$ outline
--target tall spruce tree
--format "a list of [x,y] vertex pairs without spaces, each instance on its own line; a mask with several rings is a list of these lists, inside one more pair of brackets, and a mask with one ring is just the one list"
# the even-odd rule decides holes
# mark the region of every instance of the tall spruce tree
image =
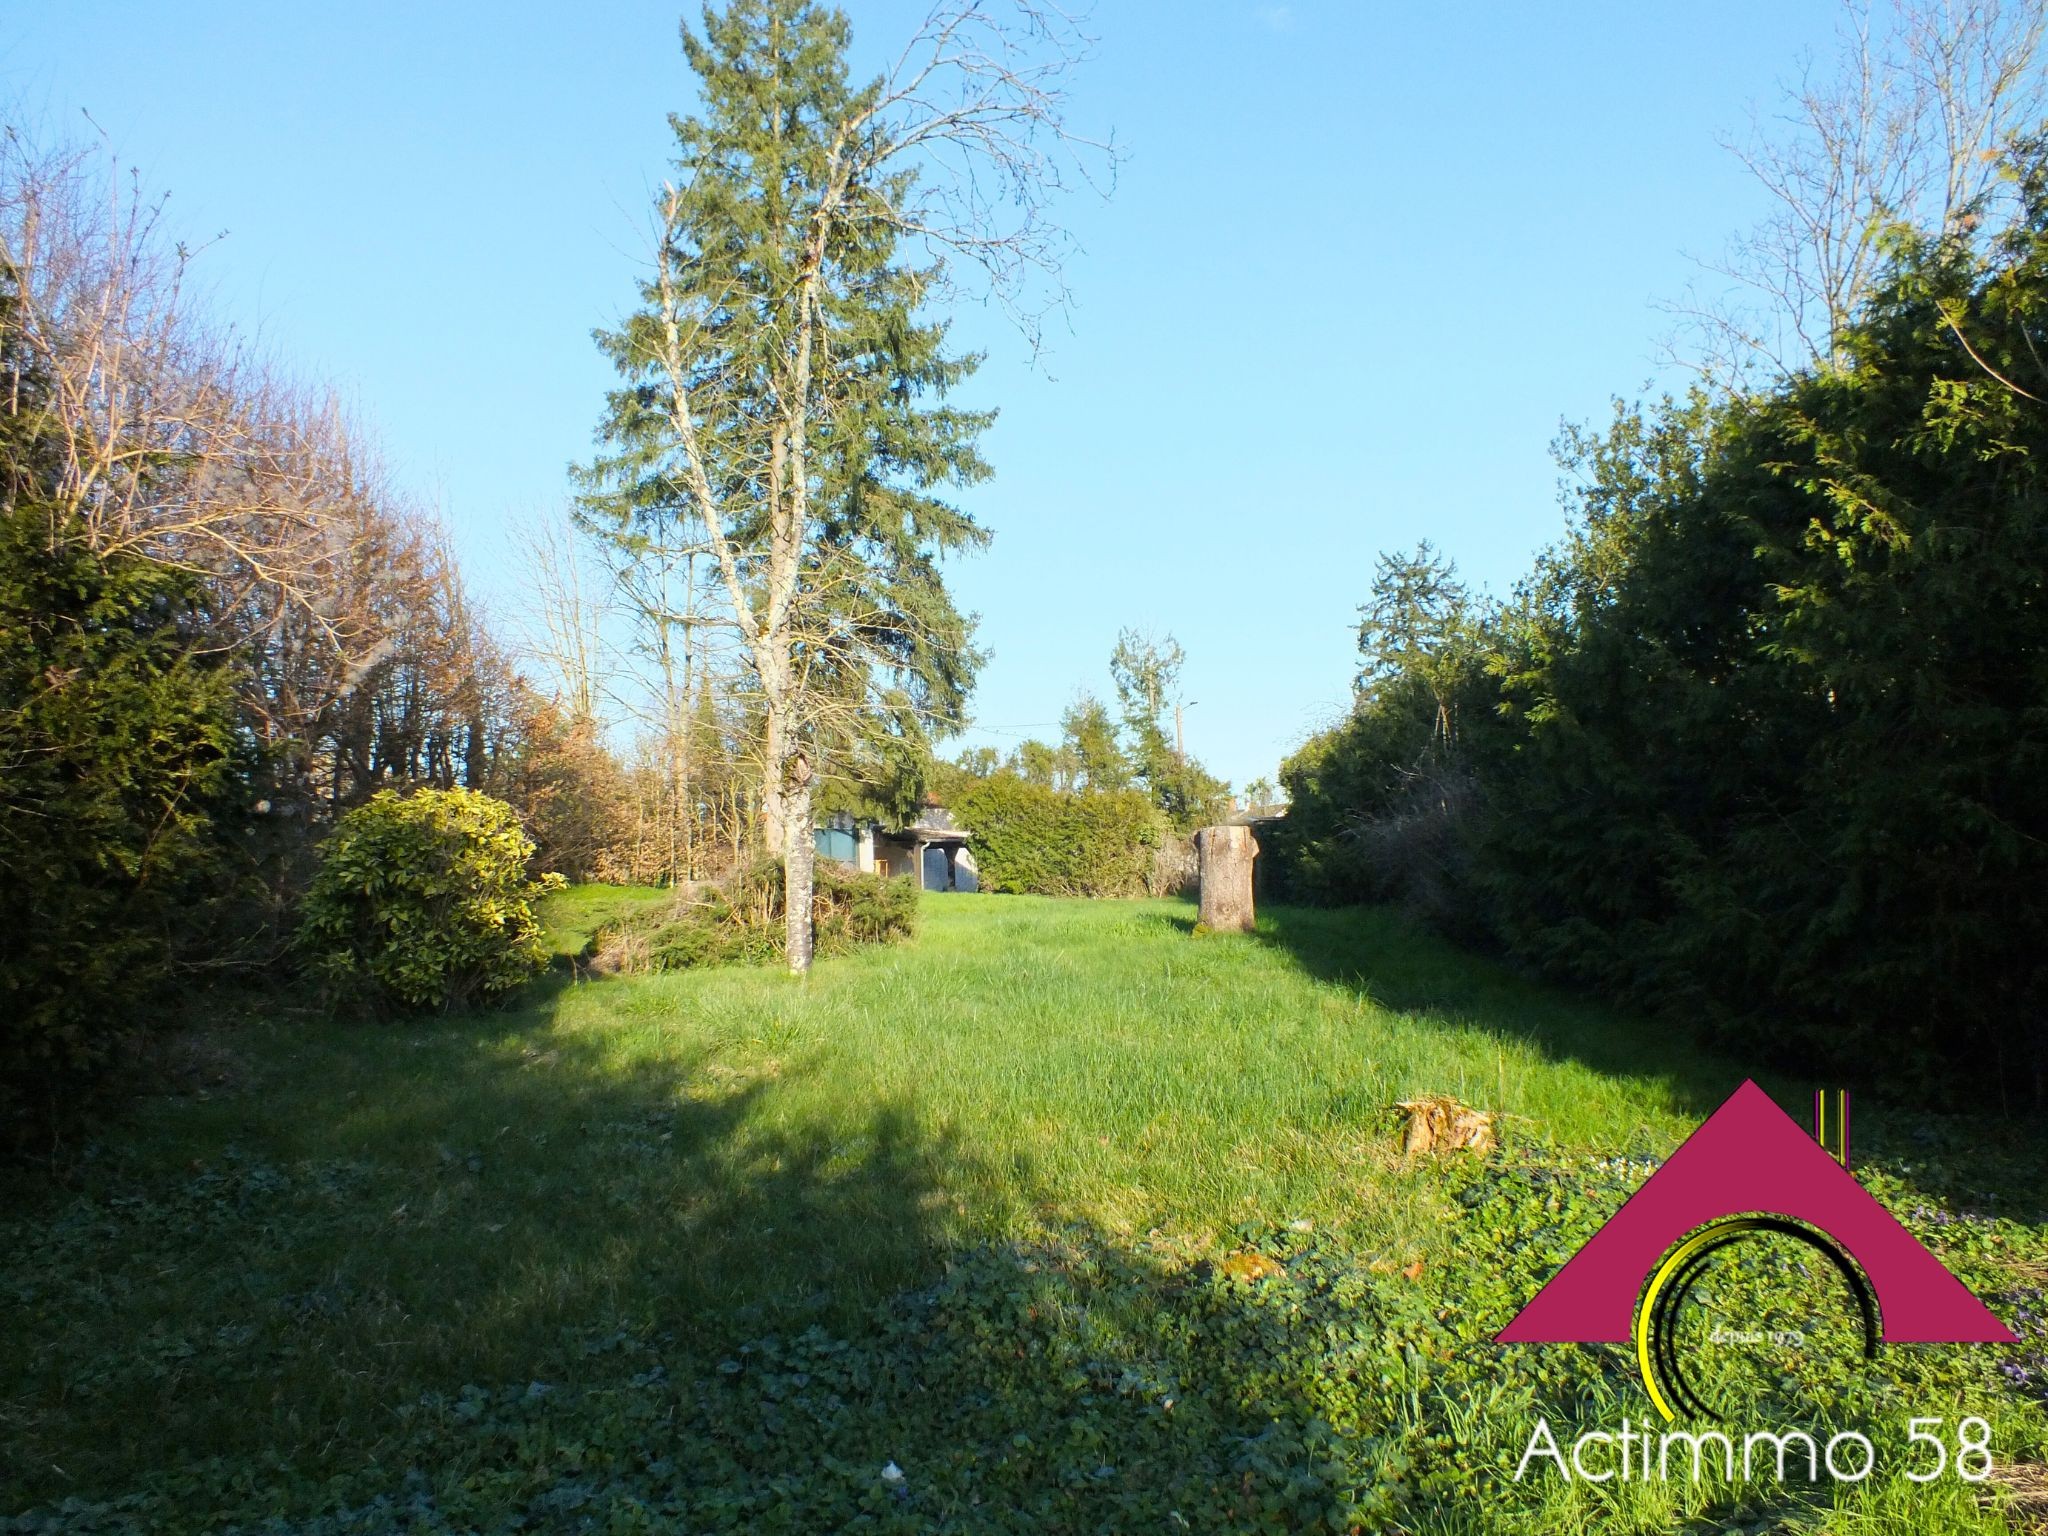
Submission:
[[[985,544],[988,534],[941,493],[989,474],[975,444],[993,414],[948,407],[945,396],[980,360],[951,350],[929,307],[951,254],[979,264],[1000,290],[1021,271],[1045,269],[1050,245],[1038,216],[1048,167],[1037,137],[1060,137],[1058,93],[1048,84],[1071,55],[1027,71],[1014,38],[977,5],[935,13],[890,77],[855,85],[846,62],[851,29],[843,15],[806,0],[736,0],[683,30],[683,52],[700,85],[699,111],[674,118],[676,179],[661,192],[655,269],[637,313],[598,339],[623,376],[599,430],[600,455],[585,473],[589,514],[629,549],[638,529],[657,518],[684,517],[709,557],[711,593],[739,640],[763,718],[762,833],[785,867],[788,965],[800,973],[810,962],[814,818],[820,776],[860,761],[890,761],[928,720],[950,725],[961,713],[980,658],[940,574],[943,556]],[[1020,196],[1023,218],[999,230],[972,187],[922,173],[974,161]],[[912,239],[929,255],[921,265],[905,252]]]

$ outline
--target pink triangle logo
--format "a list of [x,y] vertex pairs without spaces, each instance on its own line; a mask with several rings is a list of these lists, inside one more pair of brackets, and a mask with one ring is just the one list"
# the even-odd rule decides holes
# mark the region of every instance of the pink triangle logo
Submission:
[[1891,1342],[2017,1342],[2016,1335],[1753,1081],[1745,1081],[1516,1316],[1496,1337],[1500,1343],[1629,1342],[1635,1330],[1638,1297],[1668,1251],[1702,1228],[1748,1212],[1788,1218],[1823,1235],[1860,1269],[1874,1295],[1882,1339]]

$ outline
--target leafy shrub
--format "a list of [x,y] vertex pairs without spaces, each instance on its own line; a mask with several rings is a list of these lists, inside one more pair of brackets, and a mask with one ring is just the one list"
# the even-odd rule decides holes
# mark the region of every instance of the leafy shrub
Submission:
[[40,1115],[70,1101],[140,1033],[145,1011],[195,910],[222,873],[218,820],[234,813],[243,781],[225,658],[198,639],[201,589],[192,577],[140,559],[102,559],[33,505],[0,504],[0,932],[0,1126],[12,1111],[33,1105]]
[[414,1009],[451,1009],[519,987],[546,965],[547,953],[531,901],[563,883],[557,874],[531,881],[525,871],[535,848],[508,805],[476,791],[456,788],[401,794],[387,789],[343,817],[322,848],[321,863],[301,909],[301,938],[322,971],[335,983],[368,989],[376,1002]]
[[990,892],[1113,897],[1146,895],[1163,829],[1162,817],[1145,795],[1132,791],[1064,793],[1030,783],[1007,770],[969,782],[955,798],[951,813],[973,836],[973,851],[981,889]]
[[[712,965],[769,963],[783,956],[784,872],[775,861],[762,861],[721,885],[706,883],[681,892],[674,902],[626,910],[600,927],[593,950],[600,969],[625,971],[674,970]],[[841,954],[863,945],[893,942],[913,934],[919,893],[915,881],[858,873],[822,861],[816,868],[813,906],[817,954]]]

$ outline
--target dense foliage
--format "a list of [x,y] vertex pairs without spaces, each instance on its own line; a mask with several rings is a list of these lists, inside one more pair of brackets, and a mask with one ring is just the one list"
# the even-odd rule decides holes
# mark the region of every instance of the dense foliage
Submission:
[[1078,896],[1131,896],[1145,894],[1163,831],[1162,816],[1146,795],[1131,790],[1062,792],[1003,769],[982,777],[964,776],[950,792],[949,811],[971,834],[980,888],[991,892]]
[[548,961],[531,901],[562,883],[556,874],[532,881],[526,870],[535,850],[510,807],[477,791],[458,788],[402,795],[387,789],[343,817],[322,847],[320,866],[301,907],[301,941],[319,971],[345,989],[362,991],[375,1003],[409,1009],[450,1009],[512,991],[538,973]]
[[0,937],[0,1146],[15,1140],[33,1118],[45,1127],[137,1035],[184,937],[191,933],[222,871],[222,833],[246,803],[248,755],[236,730],[228,655],[205,640],[208,592],[195,577],[130,555],[98,555],[56,498],[64,461],[47,368],[21,345],[17,286],[0,263]]
[[[685,888],[671,901],[625,905],[597,927],[590,955],[601,969],[619,972],[677,970],[709,965],[767,963],[783,958],[785,889],[781,865],[763,860],[728,880]],[[828,861],[818,867],[813,888],[813,918],[816,952],[820,955],[842,954],[864,945],[891,943],[909,937],[915,930],[919,891],[916,881],[858,872]]]
[[1282,773],[1292,798],[1286,819],[1266,834],[1271,862],[1265,874],[1273,895],[1322,902],[1397,900],[1455,932],[1466,916],[1468,863],[1459,833],[1474,792],[1461,748],[1468,718],[1484,718],[1493,684],[1485,669],[1485,635],[1450,563],[1424,544],[1411,556],[1383,556],[1376,574],[1373,599],[1360,611],[1358,704],[1344,725],[1312,738],[1290,758]]
[[580,873],[614,850],[658,841],[620,827],[620,776],[593,729],[567,725],[524,684],[467,597],[443,532],[384,483],[348,414],[193,305],[192,260],[141,188],[100,151],[38,151],[21,123],[0,124],[0,756],[0,1074],[50,1109],[121,1052],[171,969],[189,990],[218,977],[289,976],[282,961],[317,840],[337,816],[387,787],[472,785],[518,800],[550,834],[549,857]]
[[[1333,899],[1415,895],[1426,910],[1492,936],[1544,970],[1695,1019],[1792,1066],[1863,1078],[1880,1072],[1970,1081],[2038,1102],[2048,1096],[2048,996],[2039,959],[2048,944],[2048,519],[2048,378],[2031,337],[2048,305],[2048,191],[2037,145],[2019,161],[2028,216],[1984,258],[1960,244],[1900,240],[1890,275],[1846,338],[1848,366],[1798,377],[1766,396],[1621,410],[1606,434],[1569,434],[1564,457],[1582,480],[1575,528],[1510,602],[1482,613],[1442,590],[1393,627],[1413,641],[1394,667],[1374,667],[1353,719],[1297,754],[1286,770],[1294,808],[1281,856],[1298,888]],[[1398,616],[1397,589],[1429,590],[1412,565],[1380,573],[1375,610]]]
[[0,504],[0,935],[0,1121],[13,1109],[48,1111],[81,1087],[136,1035],[224,862],[215,818],[229,823],[241,806],[245,767],[223,658],[195,639],[201,591],[196,580],[143,560],[97,557],[37,505]]
[[[929,111],[929,96],[975,87],[971,48],[952,36],[909,90],[852,74],[848,18],[812,0],[733,0],[682,29],[683,54],[697,82],[697,110],[673,115],[675,178],[663,184],[655,274],[641,285],[641,307],[597,340],[621,376],[598,430],[599,458],[583,471],[585,516],[657,609],[664,650],[671,624],[688,634],[700,609],[728,614],[760,716],[762,846],[782,861],[791,898],[784,952],[792,971],[807,968],[819,783],[850,780],[884,799],[914,798],[930,726],[960,719],[982,658],[945,582],[944,559],[983,547],[990,536],[949,494],[989,476],[978,444],[994,413],[947,403],[981,359],[953,348],[940,315],[947,245],[934,210],[959,193],[920,183],[965,174],[1005,136],[987,134],[980,105],[958,126]],[[987,251],[964,234],[951,244],[956,255]],[[947,30],[976,29],[971,10]]]

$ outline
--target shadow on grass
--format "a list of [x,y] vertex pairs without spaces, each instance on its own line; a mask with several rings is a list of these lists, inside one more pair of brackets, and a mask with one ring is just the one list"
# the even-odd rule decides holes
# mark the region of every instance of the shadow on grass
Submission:
[[[350,1441],[340,1477],[314,1482],[303,1450],[265,1447],[220,1464],[180,1468],[184,1445],[155,1435],[156,1460],[118,1490],[135,1529],[261,1529],[268,1532],[427,1530],[1023,1531],[1488,1530],[1551,1501],[1551,1483],[1508,1477],[1512,1453],[1540,1411],[1572,1441],[1576,1423],[1605,1424],[1629,1375],[1624,1353],[1576,1354],[1571,1368],[1530,1382],[1470,1320],[1438,1305],[1426,1286],[1310,1233],[1260,1234],[1255,1267],[1189,1263],[1080,1226],[1039,1245],[982,1243],[959,1251],[943,1276],[872,1311],[849,1330],[756,1335],[713,1364],[672,1337],[600,1337],[566,1377],[491,1379],[408,1403],[403,1428],[372,1446]],[[1772,1500],[1786,1514],[1814,1515],[1827,1495],[1793,1491]],[[1517,1528],[1583,1529],[1584,1511],[1565,1507]],[[1628,1529],[1666,1529],[1634,1511]],[[1399,1342],[1403,1364],[1388,1368],[1389,1341]],[[66,1504],[66,1518],[102,1513]]]
[[[1465,950],[1391,909],[1262,907],[1255,936],[1321,981],[1356,990],[1384,1007],[1528,1043],[1553,1061],[1575,1061],[1604,1075],[1663,1081],[1677,1111],[1703,1119],[1746,1077],[1753,1077],[1799,1124],[1809,1124],[1814,1083],[1713,1051],[1678,1024],[1645,1018],[1516,974],[1497,960]],[[1916,1185],[1971,1213],[1998,1214],[2033,1223],[2048,1219],[2048,1188],[2037,1175],[2048,1162],[2048,1124],[2001,1123],[1996,1136],[1986,1136],[1983,1117],[1934,1113],[1900,1104],[1874,1104],[1859,1125],[1857,1158],[1910,1168]],[[1164,920],[1191,932],[1193,920],[1174,913]]]
[[[1468,1407],[1504,1381],[1492,1343],[1448,1337],[1439,1279],[1365,1268],[1314,1233],[1271,1234],[1289,1275],[1237,1282],[1078,1228],[1062,1244],[1027,1250],[966,1231],[951,1193],[996,1182],[977,1150],[929,1127],[912,1100],[816,1094],[796,1069],[663,1030],[662,1009],[687,1006],[690,992],[603,982],[601,1027],[551,978],[519,1010],[384,1027],[299,1022],[272,1031],[243,1090],[152,1122],[76,1202],[0,1228],[0,1359],[21,1363],[0,1382],[0,1510],[151,1489],[136,1525],[201,1526],[218,1510],[287,1511],[391,1497],[349,1529],[597,1528],[605,1511],[656,1510],[675,1529],[840,1530],[867,1513],[878,1528],[1011,1529],[1386,1529],[1401,1516],[1394,1451],[1425,1460],[1433,1499],[1464,1511],[1515,1489],[1477,1481],[1505,1446],[1441,1446],[1444,1423],[1524,1425],[1528,1396],[1500,1397],[1490,1418]],[[1592,1010],[1476,962],[1378,913],[1272,913],[1264,936],[1325,979],[1586,1059],[1629,1060],[1601,1047]],[[1405,1376],[1386,1373],[1389,1341],[1422,1340]],[[1035,1201],[1030,1172],[1006,1162],[999,1182]],[[1330,1415],[1353,1417],[1371,1432],[1332,1440]],[[1421,1373],[1443,1369],[1426,1423]],[[879,1480],[888,1463],[908,1472],[900,1491]]]
[[[663,1339],[673,1359],[705,1359],[754,1334],[849,1325],[887,1296],[931,1278],[960,1233],[951,1191],[975,1179],[975,1154],[951,1135],[927,1133],[911,1102],[834,1103],[829,1118],[776,1061],[721,1060],[701,1046],[554,1023],[571,983],[549,976],[514,1010],[391,1025],[322,1023],[272,1030],[243,1089],[154,1117],[80,1190],[0,1221],[0,1290],[13,1298],[0,1325],[0,1357],[12,1362],[0,1394],[0,1481],[15,1509],[76,1493],[128,1488],[169,1466],[257,1458],[315,1475],[372,1459],[404,1405],[474,1384],[567,1382],[588,1375],[603,1340]],[[1004,1183],[1015,1188],[1030,1172],[1005,1164]]]
[[1256,941],[1280,951],[1315,979],[1359,992],[1386,1009],[1440,1020],[1532,1046],[1552,1060],[1577,1062],[1603,1075],[1663,1081],[1676,1111],[1703,1116],[1719,1105],[1748,1074],[1791,1106],[1799,1095],[1777,1080],[1719,1056],[1672,1027],[1622,1013],[1603,1004],[1518,975],[1496,960],[1463,949],[1391,909],[1368,907],[1324,909],[1269,906],[1259,910]]

